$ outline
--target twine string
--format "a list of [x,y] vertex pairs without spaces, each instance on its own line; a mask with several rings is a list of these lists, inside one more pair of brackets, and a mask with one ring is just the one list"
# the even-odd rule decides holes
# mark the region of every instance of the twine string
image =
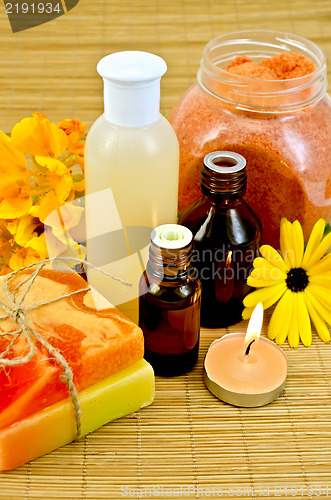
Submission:
[[[73,373],[67,361],[62,354],[28,324],[26,314],[27,312],[75,295],[84,292],[91,290],[90,286],[75,291],[35,305],[25,308],[22,305],[31,288],[37,277],[46,264],[56,260],[69,261],[78,262],[118,281],[127,286],[132,286],[131,284],[97,267],[85,260],[72,257],[54,257],[49,259],[30,264],[19,269],[7,275],[5,281],[5,293],[9,306],[0,301],[0,307],[6,314],[0,317],[0,320],[13,319],[19,327],[13,332],[8,332],[0,333],[0,337],[7,336],[12,336],[13,338],[5,350],[0,355],[0,365],[9,366],[21,365],[27,363],[32,360],[36,353],[36,349],[35,340],[41,343],[63,369],[61,380],[67,385],[71,398],[73,404],[76,424],[76,439],[80,439],[82,430],[81,419],[81,412],[78,397],[77,390],[73,381]],[[27,354],[13,359],[6,357],[16,341],[23,334],[27,342],[29,350]],[[16,285],[12,292],[10,292],[9,286],[12,279],[19,273],[36,265],[38,265],[37,269],[26,278]],[[21,296],[17,301],[17,294],[20,288],[27,283],[29,283]]]

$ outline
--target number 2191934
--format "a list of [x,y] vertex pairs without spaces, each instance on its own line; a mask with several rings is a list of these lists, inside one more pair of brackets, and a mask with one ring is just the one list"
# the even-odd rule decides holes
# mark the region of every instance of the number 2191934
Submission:
[[56,13],[61,14],[63,11],[62,6],[59,2],[55,4],[49,2],[47,3],[40,2],[32,3],[25,3],[27,2],[19,3],[9,3],[9,2],[5,4],[6,12],[8,14],[51,14]]

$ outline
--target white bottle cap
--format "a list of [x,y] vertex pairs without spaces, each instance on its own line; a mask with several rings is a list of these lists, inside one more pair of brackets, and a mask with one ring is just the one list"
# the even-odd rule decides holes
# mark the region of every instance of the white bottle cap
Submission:
[[151,234],[151,239],[154,244],[161,248],[168,249],[178,249],[183,248],[190,244],[192,240],[193,236],[192,232],[187,227],[177,224],[165,224],[155,228]]
[[124,51],[111,54],[100,60],[97,66],[97,71],[104,80],[104,95],[105,117],[109,122],[119,126],[132,127],[136,127],[148,125],[157,121],[159,117],[160,99],[160,79],[167,70],[167,66],[164,60],[160,57],[154,54],[140,51]]

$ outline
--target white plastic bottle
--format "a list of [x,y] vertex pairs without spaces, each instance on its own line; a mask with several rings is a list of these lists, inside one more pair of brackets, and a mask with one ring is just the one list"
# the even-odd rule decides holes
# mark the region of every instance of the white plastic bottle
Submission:
[[179,149],[177,138],[170,124],[160,113],[160,80],[167,68],[166,63],[158,55],[137,51],[127,51],[110,54],[100,61],[96,69],[104,80],[104,114],[98,118],[91,128],[87,137],[85,151],[86,206],[87,261],[133,284],[129,287],[93,271],[89,271],[88,276],[90,284],[129,317],[138,322],[138,282],[144,266],[148,259],[147,252],[150,239],[150,231],[158,225],[177,222],[177,208]]

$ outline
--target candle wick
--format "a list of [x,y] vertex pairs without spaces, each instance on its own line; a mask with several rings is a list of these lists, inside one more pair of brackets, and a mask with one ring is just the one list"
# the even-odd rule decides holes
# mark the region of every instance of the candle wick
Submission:
[[255,340],[254,338],[249,344],[247,347],[246,351],[245,352],[245,356],[249,356],[248,355],[250,351],[251,346]]

